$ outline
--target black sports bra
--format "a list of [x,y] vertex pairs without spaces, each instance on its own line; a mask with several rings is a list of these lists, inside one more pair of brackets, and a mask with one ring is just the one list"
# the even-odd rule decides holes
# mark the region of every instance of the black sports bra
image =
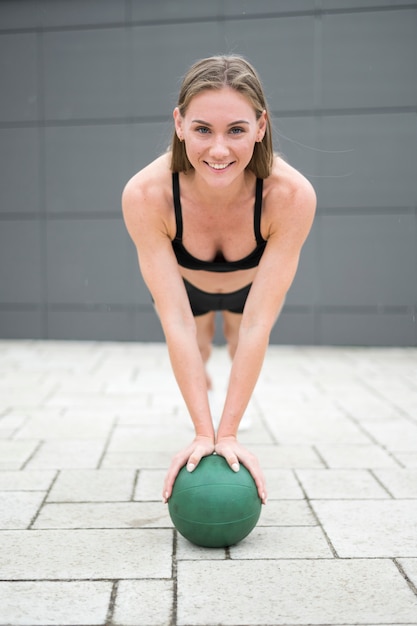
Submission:
[[176,235],[172,242],[172,246],[179,265],[186,268],[196,270],[204,270],[214,272],[229,272],[244,269],[250,269],[258,266],[266,245],[267,241],[262,238],[260,227],[262,204],[263,179],[257,179],[256,184],[256,190],[254,210],[254,231],[257,244],[256,248],[247,256],[237,261],[226,261],[222,254],[218,254],[213,261],[204,261],[193,256],[187,251],[182,242],[183,230],[182,210],[180,201],[179,178],[179,174],[175,172],[172,174],[173,194],[176,223]]

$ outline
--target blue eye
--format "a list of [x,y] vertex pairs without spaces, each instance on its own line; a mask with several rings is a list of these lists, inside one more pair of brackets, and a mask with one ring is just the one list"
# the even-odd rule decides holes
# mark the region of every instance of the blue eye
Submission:
[[244,132],[244,129],[241,127],[234,127],[230,130],[231,134],[240,134]]
[[201,126],[196,128],[196,131],[201,134],[208,134],[210,132],[209,129],[209,128]]

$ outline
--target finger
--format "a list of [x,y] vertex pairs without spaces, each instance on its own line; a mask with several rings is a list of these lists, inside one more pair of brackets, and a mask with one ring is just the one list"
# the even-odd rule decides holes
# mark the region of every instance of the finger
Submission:
[[174,484],[179,471],[184,465],[186,461],[182,458],[177,458],[175,457],[172,462],[168,472],[165,478],[163,489],[162,498],[164,503],[166,503],[171,495]]
[[257,474],[252,474],[253,477],[256,485],[259,497],[263,505],[267,503],[267,493],[266,488],[265,481],[262,475],[260,476]]
[[265,480],[263,476],[262,472],[258,466],[252,467],[247,468],[250,472],[255,482],[257,489],[259,497],[262,503],[266,505],[267,496]]
[[[211,451],[202,446],[201,448],[198,447],[194,450],[191,448],[182,453],[177,454],[172,461],[171,465],[165,479],[162,497],[164,503],[166,503],[171,495],[174,484],[177,476],[182,467],[186,466],[188,471],[191,472],[195,469],[201,460],[202,457],[211,453]],[[190,455],[190,449],[192,450]]]
[[255,483],[256,485],[258,490],[258,494],[261,501],[264,506],[267,502],[267,494],[264,482],[257,482],[255,479]]
[[203,457],[207,456],[213,453],[214,447],[212,440],[206,437],[200,437],[198,441],[197,440],[193,446],[189,448],[189,455],[186,467],[189,472],[192,472],[198,465]]
[[[241,456],[241,462],[251,474],[254,480],[257,489],[258,495],[262,503],[266,505],[267,497],[265,481],[257,459],[252,455],[246,454]],[[238,456],[232,452],[228,452],[224,451],[223,454],[227,462],[233,471],[238,472],[240,468]]]
[[195,470],[195,469],[198,465],[203,457],[208,455],[207,451],[205,450],[199,450],[198,448],[193,451],[188,460],[186,465],[187,471],[191,472]]
[[267,500],[266,482],[261,469],[256,459],[253,463],[252,461],[246,462],[246,458],[244,463],[243,459],[242,462],[251,474],[254,480],[258,493],[258,495],[262,503],[262,504],[266,504]]
[[230,455],[225,456],[227,462],[230,467],[234,472],[238,472],[240,468],[240,466],[239,461],[237,456],[233,454],[228,454]]
[[162,497],[163,502],[166,504],[168,501],[172,493],[172,488],[176,478],[172,479],[168,476],[167,476],[164,482]]

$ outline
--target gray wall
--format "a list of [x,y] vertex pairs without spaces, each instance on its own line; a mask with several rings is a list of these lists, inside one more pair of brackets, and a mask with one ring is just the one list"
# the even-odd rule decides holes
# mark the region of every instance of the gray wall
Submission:
[[318,215],[303,253],[299,271],[271,340],[276,343],[311,344],[417,345],[417,2],[369,0],[230,0],[205,2],[196,0],[12,0],[0,2],[0,336],[4,338],[42,338],[112,340],[162,340],[162,334],[137,268],[136,256],[121,219],[120,196],[125,180],[166,148],[171,128],[171,113],[182,74],[196,58],[225,51],[246,55],[260,71],[273,113],[277,148],[314,183],[318,196]]

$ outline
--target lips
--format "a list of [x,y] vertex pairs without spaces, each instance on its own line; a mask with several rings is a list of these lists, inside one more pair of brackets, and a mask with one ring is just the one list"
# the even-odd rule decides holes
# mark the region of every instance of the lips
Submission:
[[215,170],[220,171],[225,169],[231,165],[231,163],[230,162],[226,163],[220,163],[206,162],[207,165],[211,168]]

